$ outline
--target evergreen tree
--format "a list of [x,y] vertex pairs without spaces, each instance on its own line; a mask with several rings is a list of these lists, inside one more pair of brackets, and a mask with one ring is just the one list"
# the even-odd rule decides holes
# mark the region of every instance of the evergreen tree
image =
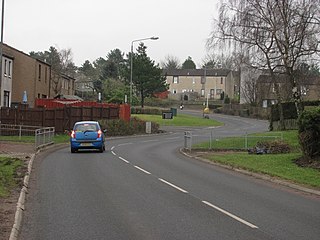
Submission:
[[147,97],[152,97],[154,93],[162,92],[167,90],[168,86],[166,83],[166,78],[163,76],[161,68],[157,65],[155,65],[155,62],[148,57],[146,51],[146,46],[141,42],[137,49],[137,53],[133,55],[133,75],[132,79],[134,87],[136,91],[140,98],[140,102],[142,109],[144,106],[144,99]]

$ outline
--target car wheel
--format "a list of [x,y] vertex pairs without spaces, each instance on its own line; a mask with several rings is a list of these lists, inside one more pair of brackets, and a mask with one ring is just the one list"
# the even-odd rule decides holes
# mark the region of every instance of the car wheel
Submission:
[[71,153],[75,153],[76,151],[76,149],[72,148],[71,149]]
[[103,153],[104,149],[102,145],[98,150],[99,150],[100,153]]

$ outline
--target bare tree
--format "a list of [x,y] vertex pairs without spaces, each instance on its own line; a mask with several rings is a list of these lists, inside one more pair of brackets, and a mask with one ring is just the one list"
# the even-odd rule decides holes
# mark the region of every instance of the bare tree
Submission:
[[[274,83],[277,81],[277,75],[282,74],[286,75],[291,86],[292,96],[296,104],[298,116],[299,114],[300,93],[297,86],[298,82],[295,74],[295,70],[300,63],[309,61],[319,53],[319,40],[320,26],[319,22],[320,10],[320,0],[225,0],[220,0],[219,19],[208,43],[211,47],[220,44],[231,45],[241,52],[245,52],[250,59],[247,63],[259,69],[267,69]],[[281,104],[282,98],[279,89],[279,84],[275,84],[277,96],[278,100]]]
[[179,69],[181,68],[181,64],[178,58],[174,56],[168,55],[164,58],[166,59],[162,62],[161,63],[161,68],[164,69],[170,70]]
[[68,76],[73,77],[75,76],[75,70],[76,68],[73,62],[72,55],[72,51],[69,47],[69,49],[63,49],[57,52],[57,58],[60,60],[53,64],[52,65],[52,88],[55,96],[56,95],[61,94],[62,84],[62,76],[63,74]]

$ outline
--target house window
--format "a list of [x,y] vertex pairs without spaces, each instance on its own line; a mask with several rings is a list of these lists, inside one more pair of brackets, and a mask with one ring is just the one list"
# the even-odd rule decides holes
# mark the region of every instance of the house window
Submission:
[[47,98],[47,95],[43,94],[42,93],[42,98]]
[[304,96],[308,94],[307,93],[308,90],[306,86],[300,86],[300,90],[302,96],[303,94]]
[[214,98],[214,92],[215,90],[214,89],[210,89],[210,98]]
[[47,78],[48,68],[46,66],[45,71],[45,84],[47,82]]
[[281,86],[279,83],[272,83],[272,93],[275,93],[276,92],[276,88],[277,86],[279,90]]
[[6,77],[7,73],[7,60],[5,60],[4,65],[4,74]]
[[221,77],[221,82],[219,83],[223,84],[223,77]]
[[39,81],[41,81],[41,65],[39,63],[39,67],[38,76]]
[[11,77],[12,73],[12,68],[11,70],[12,66],[12,61],[8,61],[8,76]]
[[10,93],[9,91],[4,91],[3,106],[5,107],[9,107]]
[[205,89],[201,89],[201,97],[204,97],[205,93]]
[[218,95],[222,94],[222,89],[217,89],[216,92],[217,96]]
[[175,89],[172,90],[173,94],[177,94],[177,90]]
[[173,83],[178,84],[179,82],[179,76],[173,76]]

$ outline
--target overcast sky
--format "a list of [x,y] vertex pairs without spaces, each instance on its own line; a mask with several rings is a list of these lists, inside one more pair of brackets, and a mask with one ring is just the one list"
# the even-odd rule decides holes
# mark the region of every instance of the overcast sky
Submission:
[[[75,64],[80,67],[86,59],[92,62],[100,57],[105,57],[109,51],[117,48],[126,53],[130,51],[131,41],[138,39],[154,36],[160,37],[157,41],[146,40],[147,54],[158,63],[164,60],[167,55],[175,56],[182,62],[190,55],[199,68],[207,52],[205,45],[212,29],[213,19],[217,17],[217,0],[94,0],[5,0],[4,41],[5,43],[26,53],[33,51],[47,51],[51,45],[59,49],[71,48]],[[139,45],[135,42],[134,49]]]

